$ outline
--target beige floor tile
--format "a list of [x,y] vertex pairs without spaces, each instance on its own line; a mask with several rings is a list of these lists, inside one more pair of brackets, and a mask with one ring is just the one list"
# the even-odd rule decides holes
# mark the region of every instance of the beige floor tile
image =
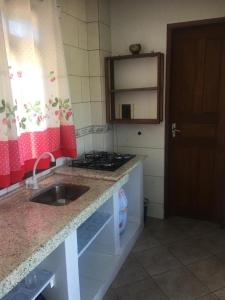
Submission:
[[220,300],[225,300],[225,288],[221,288],[223,289],[220,289],[214,292],[215,296],[218,296],[216,297]]
[[164,224],[151,226],[150,225],[147,229],[153,238],[154,238],[162,244],[168,244],[177,241],[188,239],[188,236],[180,230],[171,225],[167,223]]
[[166,220],[161,220],[149,218],[144,229],[127,260],[121,269],[113,284],[113,288],[110,289],[103,300],[163,300],[167,299],[174,300],[225,300],[225,275],[224,271],[225,261],[225,230],[220,229],[216,224],[178,217],[174,217]]
[[139,263],[134,258],[130,257],[125,263],[122,267],[112,285],[113,288],[115,288],[129,284],[133,283],[142,279],[146,278],[148,275],[147,273]]
[[135,257],[136,257],[138,262],[145,268],[150,275],[153,275],[161,273],[173,268],[176,268],[182,265],[181,264],[165,247],[155,247],[142,252],[139,252],[135,253]]
[[209,247],[211,252],[215,254],[223,252],[225,252],[225,230],[223,229],[219,229],[213,233],[203,236],[202,235],[202,239],[204,239],[206,244],[208,243],[208,247]]
[[209,293],[209,290],[194,276],[184,267],[179,267],[181,268],[174,269],[162,274],[153,276],[154,279],[157,283],[161,290],[172,300],[192,300]]
[[105,296],[104,296],[103,300],[118,300],[118,296],[117,295],[114,291],[115,290],[109,289]]
[[188,267],[198,279],[202,282],[212,291],[214,291],[225,286],[225,264],[216,257],[213,256],[209,258],[195,263],[188,266]]
[[201,236],[210,234],[216,232],[218,229],[219,231],[219,225],[215,223],[205,222],[206,221],[201,221],[199,222],[198,222],[193,226],[188,234],[192,237],[195,236]]
[[195,225],[198,224],[198,221],[194,219],[189,218],[177,217],[172,217],[168,219],[168,223],[174,226],[185,233],[190,233],[190,232]]
[[157,286],[152,286],[152,281],[149,279],[145,279],[145,280],[137,282],[137,283],[130,285],[129,285],[116,289],[116,293],[118,294],[120,300],[164,300],[168,299],[160,290]]
[[211,294],[206,295],[202,297],[195,299],[198,300],[218,300],[218,297],[215,295],[211,293]]
[[132,252],[134,252],[143,251],[160,245],[160,244],[155,238],[151,237],[151,235],[148,231],[144,230],[141,234],[139,238],[133,248]]
[[177,242],[172,244],[170,244],[168,248],[171,253],[184,264],[186,265],[194,262],[208,257],[212,255],[209,248],[206,244],[204,239],[198,238],[197,239],[193,239],[182,241]]

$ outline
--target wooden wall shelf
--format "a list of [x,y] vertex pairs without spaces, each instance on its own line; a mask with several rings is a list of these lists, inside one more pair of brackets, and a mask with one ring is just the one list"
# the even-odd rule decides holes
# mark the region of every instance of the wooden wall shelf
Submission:
[[139,91],[149,91],[158,90],[158,87],[144,87],[142,88],[132,88],[118,89],[110,90],[111,93],[120,93],[124,92]]
[[[105,66],[106,88],[106,110],[107,122],[111,123],[132,124],[157,124],[161,122],[163,118],[163,89],[164,67],[164,54],[159,52],[144,53],[137,55],[126,55],[107,57],[105,59]],[[149,85],[141,87],[141,82],[137,82],[137,86],[131,87],[119,87],[115,86],[115,64],[117,64],[121,61],[139,59],[139,58],[148,59],[156,59],[156,66],[155,71],[149,68],[149,75],[151,72],[155,72],[156,80],[156,84],[151,86],[151,82]],[[142,93],[140,92],[151,93],[156,92],[156,115],[153,119],[150,115],[149,118],[136,118],[132,117],[124,119],[117,116],[116,111],[116,104],[121,94],[130,93],[130,95],[135,95],[131,93]],[[135,99],[135,105],[140,106],[139,96],[137,96],[137,102]],[[129,64],[132,64],[132,61],[129,61]],[[153,95],[149,93],[149,100],[151,95]]]

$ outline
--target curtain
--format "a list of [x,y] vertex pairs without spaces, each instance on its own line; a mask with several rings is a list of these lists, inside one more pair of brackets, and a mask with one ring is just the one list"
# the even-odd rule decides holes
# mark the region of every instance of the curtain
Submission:
[[[0,10],[0,128],[0,188],[5,187],[22,179],[25,173],[32,170],[34,162],[39,155],[45,151],[51,151],[55,157],[65,156],[76,157],[75,131],[66,71],[62,40],[59,25],[59,19],[55,1],[51,0],[4,0]],[[42,160],[41,168],[48,167],[49,159]]]

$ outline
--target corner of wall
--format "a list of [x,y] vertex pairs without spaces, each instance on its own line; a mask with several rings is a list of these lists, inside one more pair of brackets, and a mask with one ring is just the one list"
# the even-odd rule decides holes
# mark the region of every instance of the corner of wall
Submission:
[[110,36],[109,7],[109,0],[79,0],[75,1],[71,0],[58,0],[57,3],[61,9],[60,21],[67,67],[72,106],[74,114],[74,121],[76,128],[77,137],[78,155],[93,150],[105,150],[111,147],[112,141],[110,132],[108,133],[110,127],[106,125],[105,110],[105,93],[104,70],[104,57],[110,55],[111,51]]

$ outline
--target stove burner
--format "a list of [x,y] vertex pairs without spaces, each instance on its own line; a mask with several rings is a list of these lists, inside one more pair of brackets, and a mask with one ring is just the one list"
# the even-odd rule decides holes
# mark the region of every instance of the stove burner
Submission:
[[94,160],[93,159],[95,160],[102,159],[107,157],[107,152],[92,152],[85,154],[85,159],[90,159]]
[[104,163],[103,165],[106,167],[111,167],[115,165],[114,163]]
[[85,168],[90,169],[99,170],[103,170],[114,171],[124,164],[132,158],[136,156],[134,155],[126,154],[122,154],[100,151],[102,152],[95,152],[95,151],[86,154],[80,158],[76,160],[72,160],[71,165],[71,167]]

